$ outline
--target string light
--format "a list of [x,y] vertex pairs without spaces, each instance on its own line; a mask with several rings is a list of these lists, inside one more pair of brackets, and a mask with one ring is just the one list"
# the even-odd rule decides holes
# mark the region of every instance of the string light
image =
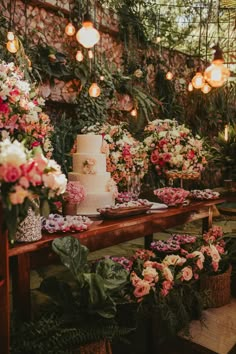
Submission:
[[15,54],[18,50],[19,47],[18,42],[15,38],[14,40],[10,41],[8,41],[6,45],[7,49],[10,53]]
[[160,43],[161,42],[161,38],[162,37],[158,36],[156,38],[156,43]]
[[130,116],[136,117],[138,113],[136,108],[133,108],[130,113],[132,115]]
[[69,36],[73,36],[75,34],[76,30],[74,26],[70,21],[65,28],[65,33]]
[[210,85],[205,82],[202,88],[201,87],[201,91],[205,94],[209,93],[211,90],[212,89]]
[[188,87],[188,91],[191,92],[192,92],[194,88],[193,87],[192,82],[189,82]]
[[93,82],[95,83],[92,83],[89,89],[89,94],[91,97],[95,97],[95,98],[99,96],[101,92],[101,90],[99,86],[98,87],[97,83]]
[[105,78],[102,74],[100,77],[100,81],[104,81]]
[[227,141],[228,141],[229,135],[229,128],[228,124],[225,125],[224,136],[224,140]]
[[88,57],[89,59],[93,59],[94,55],[92,50],[88,50]]
[[201,72],[200,73],[200,69],[198,69],[194,77],[193,77],[191,82],[192,82],[193,87],[197,89],[201,89],[204,85],[205,81],[203,76]]
[[172,80],[173,78],[173,73],[169,71],[168,71],[166,75],[166,79],[168,80]]
[[91,48],[96,44],[97,44],[100,38],[100,34],[99,33],[94,27],[93,23],[89,14],[87,14],[89,13],[85,14],[84,19],[82,23],[82,27],[76,34],[76,38],[79,43],[84,47],[87,48]]
[[79,49],[76,54],[76,60],[79,62],[83,61],[84,56],[83,55],[81,51]]
[[230,72],[227,67],[224,66],[224,61],[222,51],[219,47],[219,45],[217,45],[213,48],[215,49],[214,57],[211,65],[205,70],[204,75],[205,80],[213,87],[217,88],[222,86],[226,81],[230,75]]
[[14,33],[10,31],[7,33],[7,37],[8,41],[13,41],[15,38]]

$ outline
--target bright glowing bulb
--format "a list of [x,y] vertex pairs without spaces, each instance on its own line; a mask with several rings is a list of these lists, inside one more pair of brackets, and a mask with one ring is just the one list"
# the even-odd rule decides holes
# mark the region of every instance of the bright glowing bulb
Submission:
[[13,41],[15,38],[15,37],[13,32],[9,31],[7,34],[7,38],[9,41]]
[[9,52],[14,54],[15,53],[18,51],[18,43],[16,39],[12,40],[14,41],[8,41],[6,45],[7,47],[7,49]]
[[193,87],[192,82],[189,82],[188,87],[188,91],[191,92],[193,91]]
[[158,36],[156,38],[156,43],[160,43],[161,42],[161,38],[162,37]]
[[100,77],[101,82],[102,80],[103,82],[105,78],[102,74]]
[[100,35],[98,31],[93,27],[93,23],[89,21],[85,21],[87,22],[83,22],[82,27],[77,33],[76,36],[77,41],[86,48],[91,48],[96,44],[97,44],[100,38]]
[[94,55],[93,56],[93,51],[92,50],[88,50],[88,57],[89,59],[93,59]]
[[92,97],[98,97],[100,95],[101,91],[100,87],[96,84],[98,83],[92,83],[92,84],[89,89],[89,95]]
[[225,125],[224,136],[224,140],[227,141],[228,141],[229,135],[229,128],[228,124]]
[[201,89],[203,86],[205,82],[203,75],[199,72],[197,72],[194,77],[193,76],[192,83],[193,87],[197,89]]
[[211,86],[209,84],[205,83],[204,82],[203,88],[202,86],[201,91],[205,94],[209,93],[211,90]]
[[76,60],[79,62],[83,61],[83,57],[84,58],[82,53],[79,49],[79,51],[77,51],[76,56]]
[[166,75],[166,79],[168,80],[172,80],[173,76],[173,73],[169,71],[168,71]]
[[227,67],[224,66],[222,61],[215,61],[207,68],[206,69],[204,73],[204,77],[212,87],[220,87],[223,85],[230,75],[230,72]]
[[130,116],[136,117],[138,113],[136,108],[133,108],[130,113],[132,115]]
[[68,23],[66,27],[65,28],[65,33],[69,36],[73,36],[75,34],[76,30],[73,24],[72,23]]

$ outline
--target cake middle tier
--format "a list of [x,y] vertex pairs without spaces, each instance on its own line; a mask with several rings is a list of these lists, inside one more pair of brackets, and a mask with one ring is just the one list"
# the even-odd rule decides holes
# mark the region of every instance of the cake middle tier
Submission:
[[96,192],[94,193],[101,192],[107,192],[108,190],[108,185],[111,179],[111,175],[110,172],[106,172],[101,174],[91,175],[87,174],[83,174],[74,172],[69,172],[68,177],[69,181],[79,181],[85,188],[88,193],[91,192]]
[[75,172],[88,175],[89,174],[95,175],[98,174],[102,174],[106,172],[106,155],[101,153],[90,155],[92,154],[82,153],[74,153],[72,159],[73,157],[73,172]]

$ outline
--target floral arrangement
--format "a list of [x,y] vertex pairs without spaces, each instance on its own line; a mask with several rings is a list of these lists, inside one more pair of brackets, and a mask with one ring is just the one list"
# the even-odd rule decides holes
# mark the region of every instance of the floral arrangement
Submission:
[[206,157],[207,153],[204,148],[202,139],[198,135],[194,137],[191,131],[184,124],[180,125],[174,120],[164,119],[166,120],[161,120],[157,119],[149,123],[145,128],[146,137],[144,140],[144,145],[152,164],[159,175],[165,174],[168,170],[174,170],[189,174],[196,172],[202,171],[207,162]]
[[165,187],[163,188],[162,188],[154,190],[154,195],[155,195],[164,203],[169,206],[173,206],[182,205],[185,201],[188,196],[189,196],[190,192],[185,190],[181,188]]
[[210,200],[219,198],[220,195],[221,194],[210,189],[205,189],[203,190],[191,190],[190,193],[189,198],[196,200]]
[[66,202],[68,202],[72,204],[77,204],[84,200],[86,196],[86,191],[84,186],[78,181],[69,181],[67,184],[66,190],[64,195],[63,198]]
[[89,226],[93,223],[88,217],[84,216],[72,216],[68,215],[63,217],[62,215],[56,214],[49,214],[48,218],[43,217],[41,221],[42,225],[42,229],[50,233],[61,232],[74,232],[83,231],[87,230]]
[[107,184],[106,188],[108,192],[112,192],[113,198],[116,199],[118,195],[118,188],[116,182],[112,179],[114,178],[110,178]]
[[148,169],[148,161],[147,154],[142,143],[133,138],[132,136],[125,127],[125,124],[113,125],[106,124],[101,127],[100,133],[102,133],[104,137],[104,141],[108,144],[103,145],[103,152],[107,154],[107,171],[111,172],[113,178],[121,189],[124,189],[127,185],[128,179],[132,172],[139,174],[141,178],[145,175]]
[[34,207],[34,203],[30,200],[37,198],[46,200],[52,198],[65,192],[67,181],[65,175],[61,173],[61,168],[54,160],[50,160],[44,157],[40,149],[38,148],[31,150],[26,149],[24,145],[16,140],[12,142],[7,138],[0,143],[0,173],[1,191],[4,213],[5,222],[8,229],[10,240],[13,240],[17,227],[18,223],[26,217],[29,206]]
[[96,159],[92,158],[88,158],[90,159],[86,159],[83,163],[83,173],[86,174],[95,174],[97,173],[96,164],[97,163]]
[[9,138],[13,140],[16,139],[20,141],[24,141],[27,147],[30,149],[37,146],[41,147],[44,153],[49,157],[51,156],[52,148],[49,136],[53,129],[50,123],[48,115],[42,112],[42,107],[44,104],[44,99],[37,97],[37,93],[33,86],[28,81],[24,80],[23,73],[12,63],[7,64],[4,62],[0,62],[0,127],[2,139]]

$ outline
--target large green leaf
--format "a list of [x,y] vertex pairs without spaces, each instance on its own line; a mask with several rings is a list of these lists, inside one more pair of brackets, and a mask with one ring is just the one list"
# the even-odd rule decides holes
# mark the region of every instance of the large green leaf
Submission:
[[78,278],[77,275],[82,272],[87,271],[88,267],[87,258],[89,251],[85,246],[81,245],[79,241],[75,238],[71,236],[60,238],[55,239],[52,243],[52,247],[55,253],[59,255],[62,262],[67,268],[71,271],[75,278]]

